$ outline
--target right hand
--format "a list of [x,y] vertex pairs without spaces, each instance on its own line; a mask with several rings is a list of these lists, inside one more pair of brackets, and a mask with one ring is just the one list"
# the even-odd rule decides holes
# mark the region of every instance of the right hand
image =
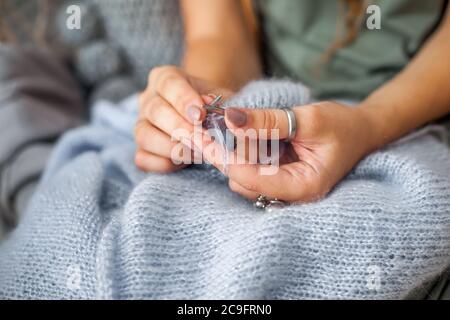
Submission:
[[[173,159],[172,150],[180,141],[190,141],[195,125],[204,120],[206,113],[202,106],[208,101],[208,97],[203,95],[215,93],[218,89],[206,82],[188,75],[182,70],[173,66],[163,66],[152,69],[150,73],[147,87],[141,94],[139,98],[139,116],[134,132],[137,145],[135,160],[136,165],[143,171],[164,173],[171,172],[184,168],[187,164],[176,165],[173,161],[182,159]],[[220,94],[227,94],[224,90],[220,89]]]

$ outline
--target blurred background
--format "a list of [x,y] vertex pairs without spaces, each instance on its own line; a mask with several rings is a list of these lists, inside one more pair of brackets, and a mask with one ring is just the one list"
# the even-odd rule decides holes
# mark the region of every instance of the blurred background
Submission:
[[[183,29],[177,0],[78,0],[74,1],[48,0],[0,0],[0,237],[15,226],[35,189],[57,140],[65,132],[88,121],[90,106],[101,100],[117,102],[143,89],[146,85],[148,72],[155,66],[165,64],[178,64],[183,54]],[[76,6],[80,15],[80,29],[70,29],[67,24],[72,15],[78,13],[70,6]]]
[[[182,55],[182,25],[179,15],[178,1],[174,0],[159,1],[155,0],[113,0],[103,1],[99,0],[75,1],[47,0],[0,0],[0,34],[2,42],[29,47],[45,48],[58,54],[69,63],[91,102],[101,98],[117,100],[145,86],[148,72],[154,66],[160,64],[178,64]],[[81,9],[81,29],[69,29],[66,25],[72,11],[67,11],[74,4]]]

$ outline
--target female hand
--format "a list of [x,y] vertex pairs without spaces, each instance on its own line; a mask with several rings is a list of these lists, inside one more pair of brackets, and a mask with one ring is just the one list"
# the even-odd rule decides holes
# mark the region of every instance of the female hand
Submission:
[[[268,169],[268,165],[256,164],[229,164],[227,170],[230,188],[245,197],[254,200],[261,194],[271,198],[275,198],[291,202],[307,202],[316,200],[326,195],[371,149],[370,123],[368,117],[358,108],[347,107],[334,102],[322,102],[315,104],[292,108],[296,115],[297,127],[297,133],[291,144],[283,158],[290,159],[281,164],[273,174],[261,174],[261,169]],[[270,129],[278,129],[280,140],[288,137],[288,121],[285,111],[278,109],[257,110],[230,108],[226,112],[226,123],[229,129],[237,136],[244,134],[247,129],[267,129],[270,134]],[[223,171],[223,165],[210,153],[204,153],[205,158]],[[195,141],[199,148],[210,141],[204,137]],[[214,152],[220,152],[219,148]]]
[[[162,66],[152,70],[149,75],[148,86],[139,98],[139,117],[135,129],[135,138],[137,145],[135,160],[136,165],[142,170],[148,172],[171,172],[185,167],[187,163],[175,164],[184,160],[182,155],[177,155],[172,152],[173,148],[181,141],[189,141],[194,130],[194,124],[204,119],[205,111],[202,107],[209,98],[201,95],[214,92],[215,88],[204,81],[187,75],[183,70],[172,66]],[[221,88],[220,93],[227,92]]]

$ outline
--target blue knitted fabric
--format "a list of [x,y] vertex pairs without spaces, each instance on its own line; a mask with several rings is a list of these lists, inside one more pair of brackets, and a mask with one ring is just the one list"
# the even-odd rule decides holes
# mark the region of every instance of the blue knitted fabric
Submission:
[[[325,198],[315,203],[291,206],[268,213],[255,210],[251,203],[228,190],[225,176],[199,165],[171,174],[142,174],[133,164],[134,149],[132,129],[136,116],[137,98],[133,97],[117,106],[101,102],[94,110],[92,125],[68,133],[59,144],[40,186],[20,225],[0,249],[0,298],[116,298],[120,299],[139,298],[159,299],[174,298],[241,298],[245,299],[274,298],[288,299],[307,298],[402,298],[411,290],[445,269],[450,258],[450,151],[433,135],[424,130],[367,157]],[[265,106],[292,105],[302,103],[303,87],[291,83],[262,81],[249,85],[231,103],[236,105]]]

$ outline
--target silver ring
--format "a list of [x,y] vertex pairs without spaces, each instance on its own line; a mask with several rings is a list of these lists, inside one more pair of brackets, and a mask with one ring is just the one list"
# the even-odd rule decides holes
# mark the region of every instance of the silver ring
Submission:
[[259,209],[269,209],[274,207],[277,208],[281,208],[287,205],[287,203],[283,201],[276,199],[276,198],[272,200],[268,199],[267,197],[263,195],[259,195],[255,202],[254,201],[254,206]]
[[283,110],[285,111],[288,119],[288,136],[285,140],[286,142],[290,142],[291,141],[296,137],[297,129],[297,125],[295,112],[290,108],[284,108]]

